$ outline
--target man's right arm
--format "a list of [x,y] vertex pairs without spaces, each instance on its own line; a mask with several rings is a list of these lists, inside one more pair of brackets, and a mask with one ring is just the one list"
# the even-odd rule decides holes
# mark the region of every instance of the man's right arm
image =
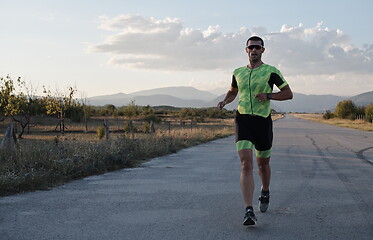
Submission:
[[238,88],[233,87],[231,86],[225,97],[223,101],[219,102],[217,106],[220,110],[221,109],[226,105],[230,103],[234,100],[238,93]]

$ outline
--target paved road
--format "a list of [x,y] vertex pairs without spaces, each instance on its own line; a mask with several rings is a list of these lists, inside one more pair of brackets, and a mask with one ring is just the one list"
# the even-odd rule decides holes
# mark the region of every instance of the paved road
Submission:
[[[313,239],[373,239],[373,133],[341,128],[297,119],[289,116],[275,122],[275,134],[272,164],[271,206],[266,214],[257,213],[258,223],[253,227],[242,227],[243,207],[239,184],[239,160],[234,149],[233,136],[180,151],[175,154],[153,159],[140,168],[119,171],[98,176],[94,176],[70,183],[50,191],[41,191],[0,198],[0,239],[148,239]],[[256,173],[256,186],[255,195],[259,194],[259,183]]]

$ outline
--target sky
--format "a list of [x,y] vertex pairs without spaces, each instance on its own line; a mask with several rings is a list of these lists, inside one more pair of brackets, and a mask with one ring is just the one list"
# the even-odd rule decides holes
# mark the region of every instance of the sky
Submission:
[[263,62],[275,66],[280,70],[294,92],[306,94],[330,94],[340,96],[352,96],[373,90],[373,24],[373,0],[324,0],[302,1],[298,0],[266,1],[232,0],[228,1],[216,0],[191,0],[187,1],[171,0],[146,1],[142,0],[0,0],[0,77],[10,76],[14,79],[20,77],[37,93],[42,92],[43,86],[52,90],[63,91],[71,86],[75,87],[81,98],[119,93],[128,93],[155,88],[179,86],[191,86],[201,90],[222,94],[229,89],[233,70],[249,63],[245,49],[246,40],[254,34],[264,38],[266,49],[262,58]]

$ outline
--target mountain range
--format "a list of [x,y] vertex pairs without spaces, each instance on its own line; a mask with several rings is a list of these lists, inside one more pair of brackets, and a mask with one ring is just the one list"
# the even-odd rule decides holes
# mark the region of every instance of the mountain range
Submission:
[[[182,87],[169,87],[140,91],[129,94],[119,93],[109,95],[97,96],[88,98],[87,100],[90,105],[101,106],[109,104],[117,106],[124,106],[129,104],[132,102],[139,106],[144,106],[148,105],[153,106],[193,107],[191,108],[213,107],[216,106],[218,102],[224,99],[225,94],[218,95],[205,91],[198,90],[192,87],[180,86]],[[331,95],[307,95],[298,93],[294,93],[293,101],[271,101],[271,107],[277,111],[286,112],[305,112],[312,113],[325,112],[325,110],[333,110],[339,101],[350,99],[358,106],[364,106],[373,103],[373,91],[364,93],[350,97],[346,97]],[[226,108],[230,110],[235,109],[238,103],[238,97],[236,97],[235,101],[227,105]]]

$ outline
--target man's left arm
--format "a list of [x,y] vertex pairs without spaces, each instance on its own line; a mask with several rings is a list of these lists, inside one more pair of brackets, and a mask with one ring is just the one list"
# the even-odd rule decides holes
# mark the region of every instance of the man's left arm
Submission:
[[[288,84],[281,89],[280,88],[280,92],[275,93],[271,93],[272,96],[270,96],[266,94],[266,99],[281,101],[288,100],[293,98],[293,94],[291,89],[290,88]],[[273,98],[270,98],[271,97]]]
[[291,89],[290,88],[288,84],[281,89],[280,88],[280,92],[274,93],[264,93],[256,94],[255,97],[256,98],[260,101],[273,100],[281,101],[288,100],[293,98],[293,94]]

